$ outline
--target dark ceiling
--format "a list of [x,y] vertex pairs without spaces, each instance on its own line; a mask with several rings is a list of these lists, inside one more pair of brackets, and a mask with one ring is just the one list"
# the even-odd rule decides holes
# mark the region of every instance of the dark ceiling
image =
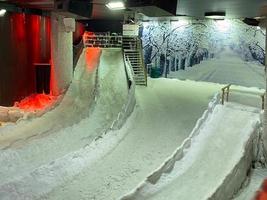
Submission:
[[[161,3],[163,5],[173,4],[168,7],[177,7],[176,12],[177,15],[185,15],[195,17],[204,17],[204,12],[215,11],[225,11],[227,17],[232,18],[240,18],[247,17],[251,18],[264,15],[267,15],[267,0],[176,0],[170,0],[151,0],[149,1],[155,4]],[[119,11],[113,12],[108,9],[105,5],[109,0],[79,0],[93,3],[93,8],[92,12],[91,17],[95,19],[101,18],[104,19],[110,19],[121,18],[123,15],[123,11]],[[56,2],[65,2],[69,0],[4,0],[0,0],[0,3],[9,3],[14,4],[21,7],[31,8],[45,10],[52,10],[55,8]],[[128,0],[128,2],[142,2],[139,4],[143,5],[141,4],[150,0]],[[157,14],[157,12],[158,11],[154,12],[155,18]],[[151,8],[147,6],[147,8],[148,10]],[[158,15],[162,15],[160,12]]]
[[267,4],[267,0],[178,0],[177,9],[177,10],[176,14],[194,16],[200,17],[204,17],[204,13],[206,12],[213,11],[224,11],[226,12],[226,16],[230,18],[239,18],[246,17],[251,18],[259,16],[266,15],[265,10],[264,12],[265,7]]
[[38,9],[46,10],[50,10],[54,8],[54,0],[0,0],[0,2],[7,3],[9,3],[17,5],[22,7]]

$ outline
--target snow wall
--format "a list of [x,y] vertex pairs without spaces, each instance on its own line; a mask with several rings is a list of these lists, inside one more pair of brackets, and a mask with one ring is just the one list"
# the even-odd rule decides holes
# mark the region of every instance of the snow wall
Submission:
[[[262,128],[262,122],[254,125],[256,127],[252,127],[250,137],[243,149],[243,155],[239,161],[228,175],[221,184],[219,188],[207,199],[211,200],[230,200],[238,192],[249,175],[250,170],[253,162],[257,161],[260,153],[259,150],[260,140]],[[172,156],[171,156],[157,169],[153,172],[142,182],[134,189],[130,193],[125,195],[120,198],[122,200],[135,200],[142,199],[142,190],[145,190],[146,186],[151,184],[156,185],[160,178],[163,174],[172,172],[173,169],[176,162],[182,159],[186,154],[191,145],[191,140],[198,135],[202,127],[208,118],[213,112],[215,108],[220,102],[220,94],[216,94],[209,104],[208,109],[204,112],[202,116],[197,122],[193,130],[187,139],[184,140],[181,146],[176,149]]]
[[238,192],[242,187],[247,178],[249,177],[251,168],[252,168],[252,164],[256,162],[257,160],[257,153],[259,146],[259,137],[261,134],[261,124],[255,124],[255,127],[252,127],[250,137],[245,145],[242,150],[243,155],[240,159],[238,163],[236,163],[236,164],[230,173],[226,176],[224,180],[214,193],[207,199],[211,200],[231,200]]

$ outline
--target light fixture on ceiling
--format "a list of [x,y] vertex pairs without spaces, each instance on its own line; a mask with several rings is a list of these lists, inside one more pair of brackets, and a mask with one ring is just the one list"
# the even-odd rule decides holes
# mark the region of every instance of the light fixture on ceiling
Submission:
[[205,17],[211,19],[220,20],[224,20],[225,19],[225,15],[226,15],[224,11],[220,11],[216,12],[205,12]]
[[181,30],[185,29],[185,28],[189,23],[189,21],[181,19],[179,20],[170,20],[171,24],[171,26],[175,28],[179,28]]
[[0,9],[0,17],[3,17],[5,15],[6,11],[5,9]]
[[125,9],[125,5],[123,1],[112,1],[106,4],[106,6],[111,10],[121,10]]

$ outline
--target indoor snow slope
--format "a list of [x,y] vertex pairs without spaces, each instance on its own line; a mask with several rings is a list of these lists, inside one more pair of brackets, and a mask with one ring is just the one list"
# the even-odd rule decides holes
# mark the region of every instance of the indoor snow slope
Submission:
[[0,130],[0,142],[1,146],[0,157],[0,199],[16,200],[29,199],[34,199],[41,194],[46,192],[77,172],[77,174],[82,167],[81,163],[75,163],[75,156],[73,152],[80,151],[83,153],[88,151],[90,145],[95,138],[100,137],[104,132],[108,131],[114,123],[126,102],[128,94],[128,89],[124,63],[121,49],[106,49],[88,48],[83,51],[76,68],[74,78],[65,96],[60,105],[53,110],[45,114],[41,117],[28,121],[20,121],[17,125],[7,126]]
[[117,131],[111,132],[98,141],[100,146],[107,144],[112,143],[115,136],[118,142],[114,146],[103,158],[96,161],[93,165],[89,165],[85,168],[71,180],[67,180],[61,185],[53,189],[50,193],[42,195],[39,199],[54,200],[71,200],[75,199],[94,200],[117,200],[124,194],[130,191],[148,175],[158,167],[188,136],[194,127],[196,122],[206,108],[209,102],[221,86],[208,83],[199,83],[192,81],[185,81],[165,79],[148,79],[148,87],[136,87],[136,99],[137,105],[134,112],[123,127]]
[[198,134],[193,135],[191,140],[187,140],[182,148],[177,149],[176,153],[168,160],[163,168],[156,171],[134,190],[129,194],[124,196],[123,200],[178,200],[230,200],[233,196],[241,187],[247,176],[247,173],[250,169],[252,161],[254,159],[254,144],[257,140],[260,123],[260,109],[235,103],[227,103],[225,106],[221,105],[217,105],[199,130]]
[[230,50],[226,50],[220,54],[220,56],[209,60],[205,60],[198,64],[191,67],[186,68],[186,70],[180,70],[176,72],[171,72],[168,77],[175,78],[211,82],[223,84],[227,84],[231,83],[231,84],[244,86],[248,87],[252,87],[265,88],[264,66],[260,64],[251,62],[247,62],[241,59],[239,55],[235,55],[235,53]]
[[[96,71],[99,61],[100,51],[91,49],[85,49],[82,54],[77,65],[73,80],[60,105],[52,111],[47,113],[43,117],[31,120],[23,120],[14,125],[10,125],[1,129],[0,130],[0,149],[7,148],[13,146],[17,146],[21,143],[25,142],[31,138],[37,135],[43,135],[48,132],[50,133],[58,130],[62,128],[70,126],[74,124],[89,115],[90,107],[94,100],[95,91],[96,85]],[[91,62],[87,62],[85,58],[88,56],[93,58]]]

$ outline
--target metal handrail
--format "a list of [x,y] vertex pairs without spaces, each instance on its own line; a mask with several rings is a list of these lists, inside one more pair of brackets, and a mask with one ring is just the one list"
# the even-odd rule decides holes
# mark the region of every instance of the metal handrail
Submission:
[[264,110],[265,106],[265,98],[266,92],[264,92],[264,93],[260,95],[262,100],[262,110]]
[[[229,97],[231,84],[229,84],[227,85],[221,89],[222,91],[222,97],[221,102],[223,106],[225,101],[227,102],[229,101]],[[266,92],[262,93],[264,94],[260,94],[261,100],[261,107],[263,111],[265,107],[265,98]],[[225,96],[226,94],[226,98],[225,100]]]
[[222,88],[222,102],[221,100],[222,105],[224,105],[225,99],[225,93],[226,95],[226,102],[228,102],[229,98],[229,93],[231,84],[228,84],[228,85]]
[[145,82],[146,86],[147,86],[147,71],[145,67],[144,59],[142,58],[144,58],[142,46],[142,40],[138,38],[137,43],[138,48],[140,52],[141,64],[144,71],[145,76],[145,80],[146,84]]

